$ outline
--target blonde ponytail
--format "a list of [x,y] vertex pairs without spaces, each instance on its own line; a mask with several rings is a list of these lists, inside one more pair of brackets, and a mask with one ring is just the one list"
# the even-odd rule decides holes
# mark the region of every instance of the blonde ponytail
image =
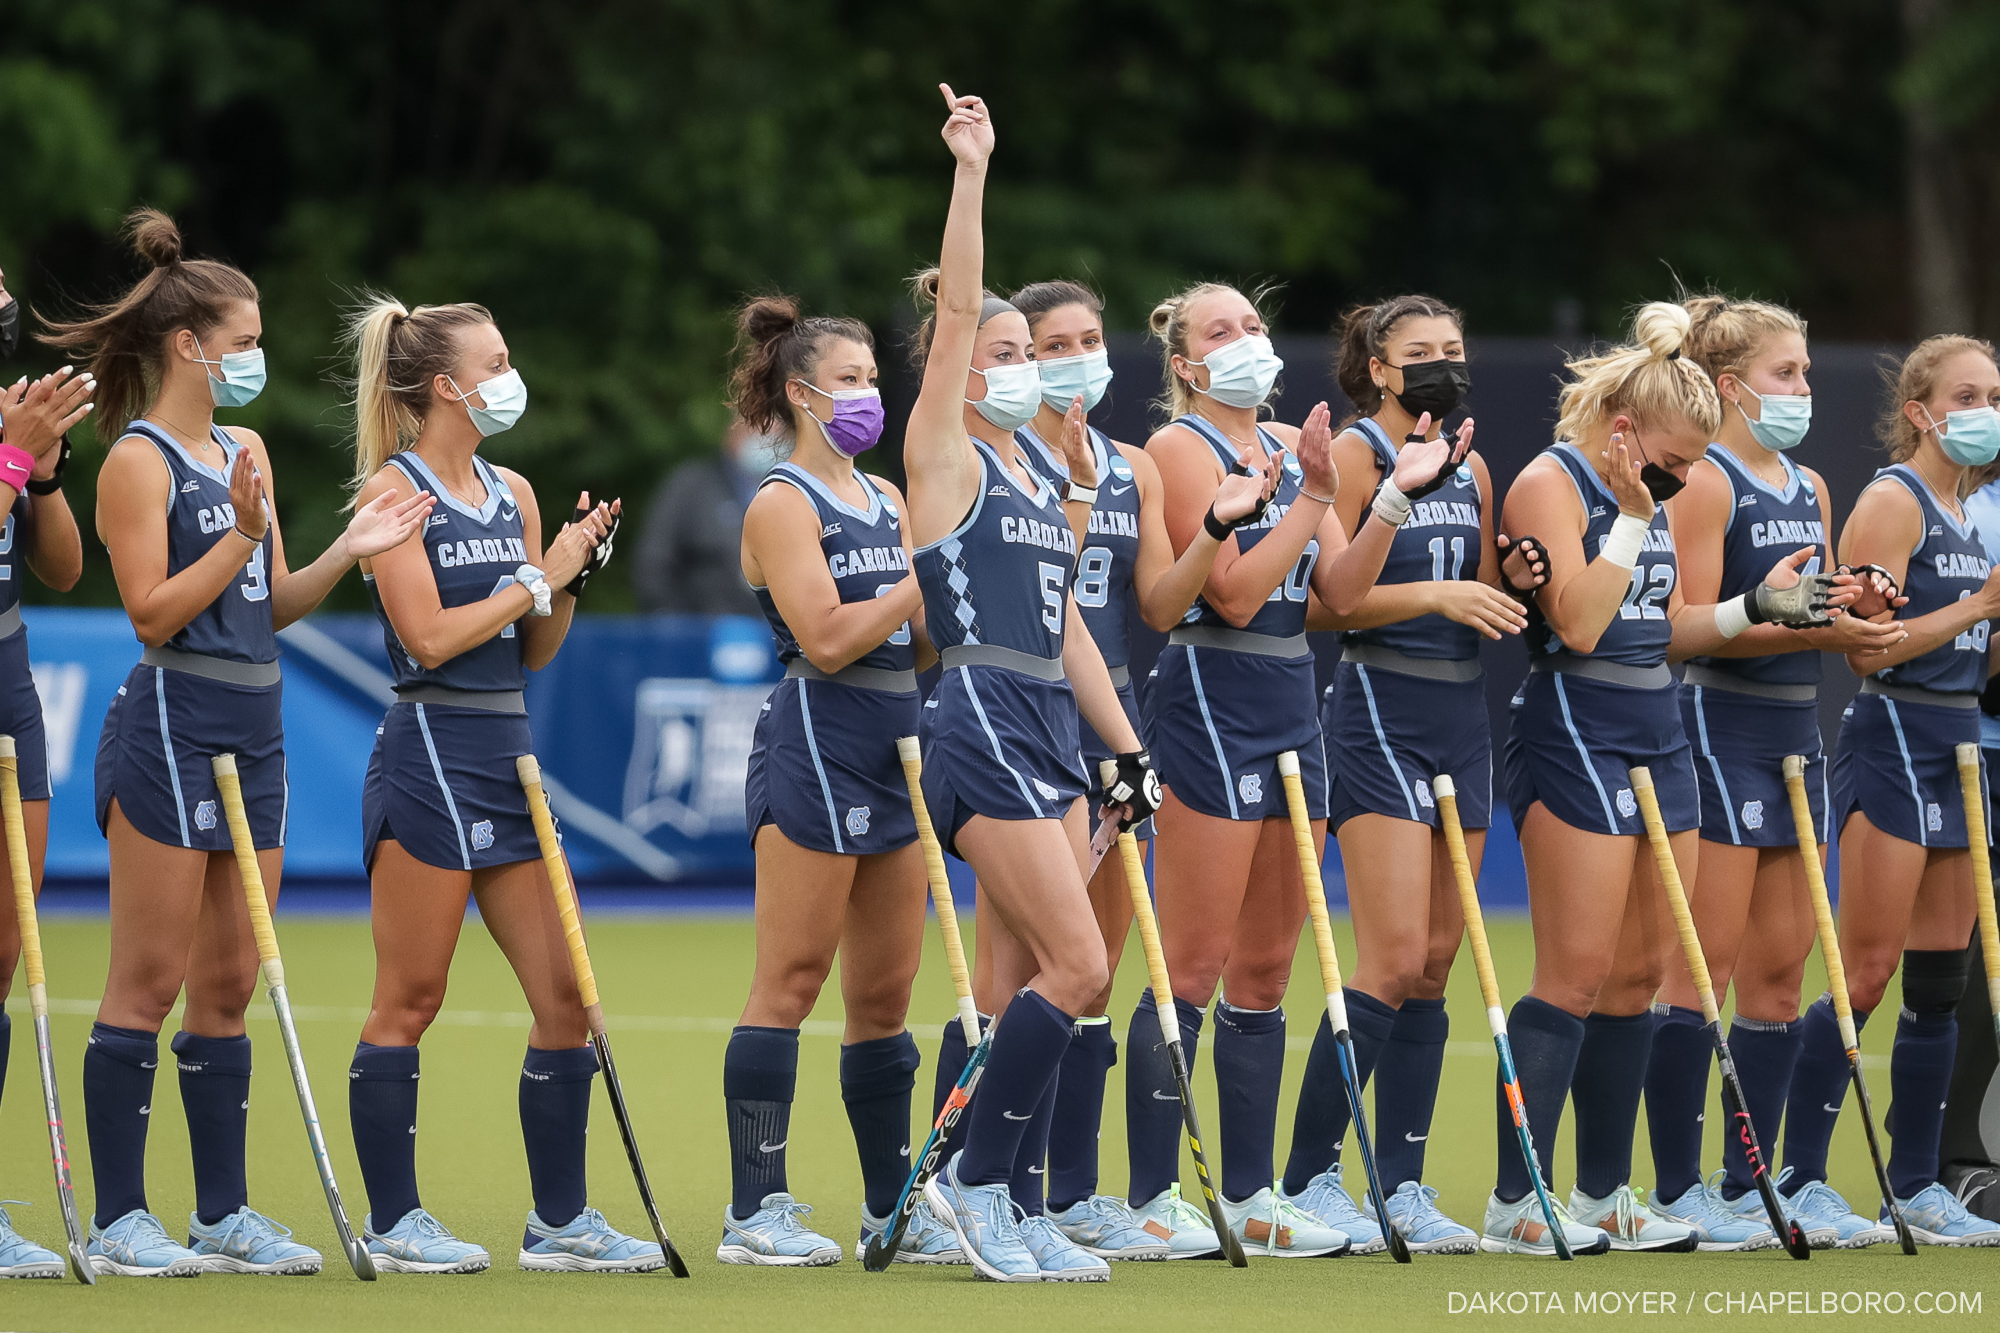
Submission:
[[1693,325],[1688,309],[1675,303],[1652,302],[1635,313],[1631,341],[1597,355],[1570,360],[1564,368],[1572,378],[1559,390],[1557,440],[1578,440],[1609,417],[1622,413],[1656,429],[1681,420],[1712,440],[1721,418],[1719,397],[1707,373],[1682,351]]
[[351,386],[355,416],[355,469],[350,485],[357,495],[393,456],[415,443],[430,405],[430,384],[436,374],[448,374],[455,367],[463,329],[494,322],[487,308],[471,303],[409,309],[387,294],[365,292],[347,320],[343,341],[355,360]]

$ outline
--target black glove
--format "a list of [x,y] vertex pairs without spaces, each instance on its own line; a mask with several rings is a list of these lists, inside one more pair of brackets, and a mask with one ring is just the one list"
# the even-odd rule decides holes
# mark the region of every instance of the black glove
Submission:
[[[1550,575],[1550,561],[1545,547],[1532,534],[1510,539],[1504,534],[1497,534],[1497,540],[1502,586],[1511,594],[1525,603],[1532,602],[1535,594],[1548,582]],[[1525,588],[1512,582],[1505,573],[1505,563],[1508,557],[1516,552],[1520,554],[1529,571],[1531,582]]]
[[[1464,459],[1449,453],[1438,471],[1430,480],[1403,492],[1406,498],[1414,502],[1438,490],[1449,476],[1459,467]],[[1423,435],[1412,434],[1406,437],[1405,445],[1424,443]],[[1385,470],[1384,477],[1391,474]]]
[[[1845,573],[1864,579],[1867,589],[1862,599],[1849,606],[1848,613],[1865,618],[1871,615],[1880,614],[1883,609],[1892,609],[1895,599],[1903,595],[1892,574],[1884,567],[1873,564],[1865,564],[1854,566],[1839,564],[1832,571],[1837,574]],[[1882,594],[1883,606],[1872,611],[1860,607],[1861,601],[1867,601],[1874,596],[1872,581],[1867,576],[1878,578],[1889,585],[1886,593]]]
[[1124,805],[1130,807],[1130,815],[1119,822],[1122,833],[1155,813],[1163,805],[1164,791],[1147,749],[1137,751],[1122,753],[1101,762],[1100,773],[1106,805]]
[[[565,588],[573,597],[580,597],[591,575],[609,564],[613,551],[613,543],[618,530],[621,514],[615,509],[611,512],[609,525],[606,532],[596,545],[589,560]],[[579,507],[573,513],[571,524],[581,523],[591,511]]]

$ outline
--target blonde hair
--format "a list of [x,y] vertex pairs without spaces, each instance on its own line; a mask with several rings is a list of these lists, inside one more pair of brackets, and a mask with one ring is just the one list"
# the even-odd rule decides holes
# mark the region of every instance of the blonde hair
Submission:
[[1679,304],[1655,301],[1640,308],[1634,317],[1631,342],[1564,364],[1571,378],[1559,391],[1556,439],[1577,441],[1605,419],[1622,412],[1650,426],[1682,419],[1712,440],[1720,424],[1720,398],[1706,370],[1681,353],[1693,323],[1689,311]]
[[1885,446],[1893,463],[1905,462],[1915,454],[1925,432],[1912,424],[1902,409],[1909,401],[1925,402],[1936,390],[1944,362],[1963,352],[1975,352],[1995,361],[1995,346],[1986,340],[1960,335],[1936,335],[1922,341],[1898,364],[1891,360],[1884,360],[1884,380],[1890,394],[1877,424],[1877,436]]
[[1792,332],[1803,339],[1807,332],[1806,322],[1790,309],[1774,304],[1756,301],[1736,301],[1719,294],[1711,293],[1683,298],[1682,305],[1689,313],[1692,324],[1683,344],[1683,352],[1717,381],[1725,372],[1740,376],[1774,336]]
[[354,357],[353,395],[356,465],[350,485],[358,493],[392,456],[414,444],[430,405],[430,387],[434,376],[454,370],[463,328],[495,322],[486,307],[471,303],[419,307],[410,311],[391,296],[369,292],[349,315],[343,342]]
[[[1165,410],[1171,419],[1193,412],[1197,392],[1173,371],[1172,359],[1177,354],[1191,361],[1187,312],[1194,303],[1207,296],[1221,294],[1245,295],[1227,283],[1205,281],[1193,285],[1159,302],[1148,316],[1149,332],[1162,343],[1164,391],[1154,404]],[[1262,301],[1273,289],[1267,285],[1244,297],[1263,320]]]

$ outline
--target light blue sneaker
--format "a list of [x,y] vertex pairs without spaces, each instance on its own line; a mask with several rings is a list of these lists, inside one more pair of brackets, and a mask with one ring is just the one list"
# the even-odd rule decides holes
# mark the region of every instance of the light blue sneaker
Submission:
[[842,1257],[840,1244],[813,1231],[801,1220],[813,1210],[786,1192],[774,1192],[763,1197],[758,1211],[748,1219],[736,1220],[731,1205],[725,1205],[723,1238],[716,1251],[718,1261],[729,1264],[802,1267],[836,1265]]
[[1221,1201],[1225,1219],[1246,1253],[1273,1257],[1338,1257],[1350,1251],[1352,1240],[1346,1232],[1327,1225],[1282,1197],[1282,1182],[1260,1190],[1241,1203],[1233,1203],[1225,1197]]
[[102,1229],[92,1221],[86,1255],[95,1274],[135,1277],[193,1277],[203,1273],[203,1261],[191,1250],[173,1242],[158,1219],[146,1211],[134,1209]]
[[[1502,1202],[1496,1194],[1489,1197],[1479,1248],[1484,1253],[1552,1257],[1558,1255],[1538,1193],[1532,1190],[1513,1203]],[[1578,1222],[1561,1203],[1551,1197],[1550,1203],[1556,1225],[1562,1226],[1564,1240],[1572,1255],[1606,1253],[1611,1247],[1611,1235],[1596,1226]]]
[[[1479,1234],[1443,1214],[1435,1205],[1438,1190],[1415,1181],[1404,1181],[1384,1202],[1390,1220],[1401,1233],[1413,1254],[1472,1254],[1478,1251]],[[1372,1216],[1373,1202],[1370,1197],[1366,1202]]]
[[1040,1266],[1042,1280],[1053,1282],[1108,1282],[1110,1277],[1109,1264],[1102,1258],[1091,1254],[1073,1241],[1046,1214],[1023,1218],[1018,1224],[1023,1241]]
[[364,1219],[363,1239],[378,1272],[414,1274],[471,1274],[490,1268],[490,1254],[482,1247],[455,1237],[439,1220],[420,1207],[407,1213],[385,1234],[374,1231],[372,1213]]
[[[1788,1221],[1797,1221],[1809,1249],[1830,1249],[1838,1246],[1840,1239],[1840,1229],[1833,1221],[1804,1215],[1778,1190],[1781,1212]],[[1753,1188],[1732,1201],[1722,1195],[1720,1183],[1726,1174],[1719,1170],[1709,1178],[1708,1187],[1723,1206],[1738,1216],[1766,1226],[1770,1224],[1769,1214],[1763,1202],[1761,1192]],[[1843,1210],[1846,1206],[1842,1200],[1839,1205]],[[1784,1243],[1774,1234],[1774,1240]]]
[[1952,1192],[1939,1183],[1933,1183],[1908,1200],[1896,1200],[1916,1240],[1923,1244],[1953,1247],[2000,1247],[2000,1223],[1971,1214]]
[[942,1171],[926,1183],[925,1194],[937,1217],[951,1227],[959,1239],[961,1249],[981,1277],[1000,1282],[1037,1282],[1042,1280],[1041,1264],[1022,1236],[1007,1183],[970,1186],[958,1182],[955,1169],[962,1154],[955,1153]]
[[1649,1195],[1651,1209],[1670,1220],[1692,1228],[1697,1238],[1697,1250],[1701,1252],[1737,1252],[1778,1247],[1779,1239],[1762,1215],[1752,1216],[1737,1212],[1709,1186],[1697,1181],[1675,1200],[1664,1200],[1656,1188]]
[[528,1271],[643,1273],[661,1269],[666,1262],[662,1249],[655,1241],[647,1241],[615,1230],[597,1209],[586,1206],[572,1221],[562,1228],[548,1227],[533,1210],[527,1216],[523,1245],[518,1256],[519,1268]]
[[1330,1170],[1314,1176],[1304,1190],[1295,1195],[1284,1195],[1281,1181],[1277,1188],[1286,1201],[1316,1218],[1327,1226],[1346,1234],[1352,1242],[1351,1253],[1357,1255],[1375,1254],[1386,1248],[1386,1239],[1379,1225],[1356,1205],[1344,1189],[1342,1164],[1337,1163]]
[[1170,1257],[1171,1247],[1168,1241],[1145,1229],[1124,1199],[1094,1194],[1061,1211],[1051,1210],[1047,1215],[1053,1224],[1071,1241],[1089,1254],[1105,1260],[1124,1261],[1164,1261]]
[[[954,1232],[939,1220],[926,1199],[918,1197],[903,1237],[892,1262],[947,1265],[963,1265],[968,1263]],[[891,1219],[873,1217],[863,1206],[862,1228],[855,1250],[856,1260],[864,1260],[868,1244],[888,1227]]]
[[204,1272],[269,1275],[313,1275],[322,1271],[322,1256],[316,1251],[291,1239],[291,1230],[245,1206],[209,1226],[202,1225],[197,1214],[190,1214],[188,1247],[199,1257]]
[[1221,1243],[1207,1212],[1182,1196],[1179,1183],[1175,1182],[1165,1191],[1144,1203],[1132,1206],[1132,1215],[1139,1228],[1167,1244],[1169,1260],[1221,1257]]
[[[62,1256],[14,1232],[12,1221],[4,1206],[0,1206],[0,1279],[62,1278],[66,1265]],[[25,1206],[25,1201],[10,1200],[5,1203]]]
[[[1788,1210],[1797,1217],[1808,1236],[1808,1243],[1818,1247],[1813,1236],[1832,1234],[1831,1246],[1837,1248],[1862,1248],[1896,1239],[1893,1227],[1873,1221],[1854,1212],[1840,1195],[1822,1180],[1809,1181],[1788,1195],[1785,1188],[1794,1168],[1787,1166],[1775,1182]],[[1756,1200],[1754,1192],[1744,1198]]]

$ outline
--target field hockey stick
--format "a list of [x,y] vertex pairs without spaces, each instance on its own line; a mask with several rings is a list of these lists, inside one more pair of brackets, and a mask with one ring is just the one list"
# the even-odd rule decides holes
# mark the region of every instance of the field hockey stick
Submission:
[[334,1176],[296,1030],[285,981],[283,966],[244,802],[234,754],[213,756],[211,767],[223,804],[226,822],[237,864],[267,993],[273,1005],[314,1161],[342,1250],[356,1276],[363,1281],[374,1281],[378,1273],[366,1245],[355,1237]]
[[1836,926],[1821,865],[1804,777],[1806,758],[1796,755],[1784,757],[1782,764],[1799,846],[1805,870],[1835,1014],[1883,1203],[1905,1255],[1916,1256],[1917,1245],[1891,1189],[1874,1122],[1871,1097],[1866,1085]]
[[1811,1252],[1800,1225],[1786,1216],[1759,1144],[1740,1081],[1722,1026],[1710,974],[1658,804],[1656,791],[1648,767],[1636,766],[1628,770],[1632,789],[1639,805],[1689,969],[1698,994],[1705,1025],[1715,1049],[1722,1078],[1723,1106],[1743,1151],[1775,1234],[1785,1238],[1785,1247],[1795,1260],[1809,1259]]
[[46,1119],[59,1205],[66,1233],[69,1263],[74,1278],[87,1285],[95,1285],[95,1274],[87,1259],[86,1236],[75,1204],[52,1049],[44,967],[19,784],[16,744],[12,736],[0,736],[0,814],[4,814],[6,839],[30,1008],[35,1032]]
[[643,1208],[673,1277],[688,1278],[688,1268],[666,1231],[642,1159],[609,1042],[607,1028],[578,913],[578,907],[568,865],[559,842],[536,758],[529,753],[517,757],[516,766],[561,922],[597,1060],[605,1076],[605,1085]]
[[1986,802],[1980,784],[1978,744],[1965,743],[1956,746],[1956,757],[1965,807],[1976,898],[1978,928],[1996,1040],[2000,1040],[2000,922],[1996,922],[1996,909],[1986,822]]
[[997,1023],[989,1024],[986,1034],[980,1034],[976,1004],[941,846],[931,821],[921,785],[921,749],[918,737],[908,735],[897,739],[898,754],[904,771],[929,884],[957,1000],[958,1016],[971,1055],[939,1113],[900,1195],[890,1225],[870,1239],[863,1256],[865,1271],[882,1272],[893,1262],[925,1186],[941,1167],[944,1145],[969,1102],[983,1073]]
[[[1177,1085],[1187,1139],[1192,1152],[1197,1178],[1213,1226],[1225,1255],[1232,1266],[1248,1267],[1242,1245],[1228,1224],[1207,1165],[1178,1017],[1154,911],[1136,838],[1129,830],[1120,833],[1117,839],[1163,1038]],[[1107,817],[1106,824],[1115,826],[1117,819]],[[1115,769],[1116,761],[1104,761]]]
[[1495,968],[1456,802],[1454,780],[1441,773],[1431,782],[1453,868],[1484,1006],[1497,1054],[1502,1087],[1517,1134],[1517,1138],[1558,1258],[1565,1261],[1573,1259],[1565,1231],[1546,1186],[1532,1136],[1514,1062]]
[[1319,960],[1327,1011],[1354,1127],[1376,1215],[1391,1254],[1399,1264],[1413,1262],[1408,1244],[1389,1216],[1364,1108],[1362,1089],[1355,1058],[1317,852],[1313,840],[1297,752],[1285,750],[1277,758],[1278,771],[1283,782]]

